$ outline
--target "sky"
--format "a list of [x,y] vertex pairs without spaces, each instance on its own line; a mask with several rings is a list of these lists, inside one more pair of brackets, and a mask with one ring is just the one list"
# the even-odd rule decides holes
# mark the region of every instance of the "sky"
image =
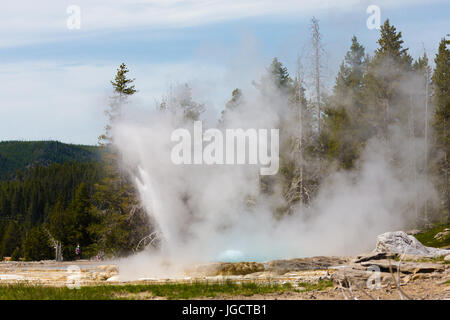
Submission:
[[192,87],[195,99],[206,104],[213,114],[220,114],[233,89],[238,87],[244,90],[252,86],[252,80],[258,80],[275,55],[293,73],[299,55],[308,79],[310,47],[310,21],[314,15],[319,21],[324,53],[325,83],[331,88],[339,65],[350,45],[352,36],[356,35],[370,55],[377,48],[378,30],[368,28],[366,22],[372,13],[365,10],[375,4],[380,10],[381,23],[388,18],[403,35],[404,44],[415,59],[425,52],[434,59],[440,39],[450,32],[450,2],[446,0],[382,0],[378,1],[348,0],[158,0],[18,0],[2,3],[0,9],[0,140],[57,140],[68,143],[95,144],[106,123],[105,110],[112,92],[111,81],[119,64],[126,62],[138,90],[132,103],[141,108],[153,108],[172,85],[188,82]]

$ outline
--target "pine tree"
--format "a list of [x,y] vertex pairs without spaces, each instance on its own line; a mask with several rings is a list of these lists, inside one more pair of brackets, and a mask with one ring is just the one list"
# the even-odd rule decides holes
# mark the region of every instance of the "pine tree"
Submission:
[[433,100],[435,107],[433,121],[433,125],[435,132],[435,147],[441,155],[437,154],[438,162],[436,167],[438,179],[437,185],[442,203],[442,209],[447,216],[447,219],[450,219],[450,185],[449,176],[450,166],[449,162],[450,152],[450,98],[449,94],[450,82],[450,51],[448,47],[450,41],[444,38],[440,41],[438,52],[435,58],[436,67],[433,74],[432,78],[434,90],[434,95]]
[[225,108],[222,112],[221,114],[221,118],[219,122],[222,123],[225,121],[226,113],[235,110],[242,102],[242,90],[238,88],[237,88],[232,91],[232,95],[231,99],[227,102]]
[[379,47],[375,52],[375,58],[384,58],[389,57],[399,63],[404,63],[410,66],[412,59],[407,52],[408,48],[403,48],[402,32],[397,32],[395,26],[391,25],[388,18],[381,28],[380,33],[381,33],[380,37],[378,41]]
[[351,99],[348,104],[350,106],[354,106],[356,102],[359,106],[362,103],[359,101],[363,82],[363,78],[366,67],[366,62],[365,49],[358,41],[356,36],[353,36],[351,46],[344,59],[340,67],[340,69],[336,78],[336,83],[334,87],[334,95],[342,102],[348,102],[344,100]]
[[74,251],[79,237],[78,228],[76,217],[74,213],[68,208],[64,208],[61,198],[53,208],[48,221],[47,225],[49,232],[54,239],[59,242],[62,246],[62,254],[65,260],[72,260],[75,256]]
[[82,248],[86,248],[92,244],[92,240],[90,236],[89,227],[94,221],[94,217],[92,216],[92,212],[90,196],[88,187],[85,183],[81,183],[76,191],[75,196],[71,204],[70,208],[73,213],[75,221],[77,228],[77,237],[76,241]]
[[183,85],[185,86],[178,87],[178,91],[175,99],[175,103],[179,109],[180,108],[183,113],[184,120],[195,121],[199,120],[200,116],[205,110],[204,105],[199,103],[195,102],[192,97],[192,89],[187,83]]
[[402,32],[397,32],[387,19],[380,30],[380,37],[378,41],[379,47],[369,65],[367,74],[364,78],[364,98],[369,108],[367,111],[370,117],[369,121],[372,128],[369,128],[369,132],[374,131],[378,136],[387,140],[389,125],[395,122],[404,121],[404,115],[408,113],[401,109],[400,106],[405,107],[409,105],[409,97],[404,96],[400,87],[402,79],[412,70],[412,59],[407,52],[409,50],[403,47]]
[[205,108],[204,104],[194,101],[192,94],[192,88],[187,83],[173,87],[172,84],[167,94],[163,97],[162,102],[157,103],[157,109],[161,112],[169,112],[180,122],[179,125],[183,125],[184,122],[190,122],[199,120],[201,114],[205,112]]
[[293,88],[292,87],[293,82],[289,74],[287,69],[275,56],[269,68],[269,72],[270,78],[275,86],[277,88],[283,92],[289,92],[289,90]]
[[367,132],[367,117],[365,114],[365,103],[363,95],[363,83],[366,70],[366,63],[365,48],[360,44],[355,36],[353,36],[350,48],[346,55],[338,73],[332,96],[327,103],[324,113],[325,115],[323,132],[320,136],[321,143],[323,146],[323,156],[329,161],[337,160],[340,168],[350,169],[354,167],[355,162],[358,157],[360,148],[363,146],[368,137]]
[[288,72],[287,68],[279,61],[277,57],[274,57],[272,62],[266,70],[266,72],[260,79],[259,83],[253,82],[254,85],[259,89],[261,94],[267,97],[272,98],[273,94],[276,93],[273,89],[277,89],[279,94],[280,93],[286,96],[290,96],[293,91],[293,81]]
[[114,145],[114,137],[109,133],[123,112],[123,108],[128,98],[137,92],[133,84],[134,80],[127,78],[128,69],[123,63],[117,70],[114,81],[110,81],[114,90],[114,95],[108,111],[109,119],[105,134],[100,137],[100,141],[106,141],[103,163],[104,163],[105,177],[99,184],[95,185],[96,190],[92,200],[92,210],[90,215],[82,216],[88,211],[88,206],[85,202],[87,195],[84,190],[79,190],[77,199],[72,209],[76,211],[79,219],[98,222],[81,230],[80,240],[87,241],[91,236],[93,241],[89,250],[93,255],[97,251],[102,251],[113,256],[121,256],[132,252],[139,240],[149,233],[149,223],[148,218],[140,203],[137,192],[128,175],[120,166],[120,153]]
[[23,244],[23,257],[25,261],[36,261],[54,259],[54,253],[53,248],[51,244],[49,236],[45,230],[41,227],[33,227],[26,235]]
[[109,119],[109,122],[105,128],[105,133],[100,136],[99,139],[100,145],[106,144],[110,144],[113,142],[113,138],[111,135],[111,131],[112,127],[122,114],[122,110],[124,106],[127,102],[127,98],[137,92],[133,83],[135,79],[131,79],[127,78],[127,74],[129,71],[124,63],[122,63],[117,70],[117,72],[114,79],[111,83],[114,89],[114,94],[111,98],[109,108],[105,112]]
[[0,243],[0,257],[11,256],[15,249],[21,247],[22,239],[22,231],[20,225],[15,221],[10,221],[6,228]]

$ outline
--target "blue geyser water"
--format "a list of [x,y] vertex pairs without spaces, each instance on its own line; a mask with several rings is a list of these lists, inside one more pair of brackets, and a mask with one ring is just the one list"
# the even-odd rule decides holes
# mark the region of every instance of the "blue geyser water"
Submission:
[[263,255],[253,254],[247,254],[239,250],[229,249],[228,249],[219,254],[214,260],[217,262],[263,262],[271,260],[283,259],[282,258],[281,256],[272,256],[268,257]]

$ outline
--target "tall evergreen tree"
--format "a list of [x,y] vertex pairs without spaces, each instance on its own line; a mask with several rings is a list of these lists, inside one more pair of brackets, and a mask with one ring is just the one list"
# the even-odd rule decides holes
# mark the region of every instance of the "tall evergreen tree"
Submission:
[[353,36],[351,45],[340,67],[332,95],[328,101],[325,110],[324,128],[320,137],[323,148],[324,157],[329,161],[333,161],[337,160],[339,167],[347,169],[353,168],[360,150],[368,137],[367,128],[367,118],[363,93],[363,83],[367,65],[366,62],[365,48],[360,44],[355,36]]
[[293,91],[293,81],[288,72],[288,69],[279,61],[277,57],[274,57],[271,63],[261,78],[259,83],[253,82],[254,85],[260,90],[261,94],[267,97],[272,98],[273,95],[277,93],[273,89],[279,90],[277,91],[287,97],[291,95]]
[[109,122],[105,128],[105,133],[99,137],[99,141],[101,145],[106,144],[110,144],[113,142],[113,138],[111,135],[111,129],[115,122],[119,119],[122,114],[122,110],[124,106],[127,102],[127,98],[137,92],[136,91],[134,83],[134,79],[126,78],[129,71],[125,64],[123,62],[117,70],[114,80],[111,81],[114,91],[114,95],[110,99],[109,109],[105,111],[105,112],[109,119]]
[[26,235],[23,244],[23,257],[25,261],[31,261],[48,260],[54,258],[54,253],[53,248],[51,244],[50,239],[48,234],[43,227],[33,227]]
[[185,86],[178,87],[178,91],[176,97],[175,96],[176,101],[175,102],[178,108],[180,108],[183,113],[183,116],[185,120],[195,121],[199,120],[200,116],[205,110],[204,105],[200,103],[195,102],[192,97],[192,89],[187,83],[183,85]]
[[409,97],[405,97],[400,88],[401,82],[411,69],[412,58],[407,54],[408,49],[403,47],[402,33],[396,31],[396,28],[387,19],[380,30],[380,37],[378,41],[379,46],[375,53],[375,55],[369,64],[368,71],[364,79],[364,97],[369,107],[368,114],[370,117],[370,124],[378,136],[387,139],[389,127],[392,123],[402,121],[402,117],[407,113],[402,110],[401,106],[405,107],[408,105]]
[[378,41],[379,47],[375,52],[375,58],[384,58],[388,57],[393,59],[399,63],[405,63],[410,66],[412,59],[407,52],[408,48],[403,48],[402,32],[397,32],[395,26],[391,25],[388,18],[381,27],[380,32],[380,37]]
[[22,229],[17,221],[10,221],[6,228],[0,243],[0,257],[11,256],[15,250],[21,248],[22,238]]
[[128,175],[120,166],[120,154],[114,144],[114,138],[110,133],[118,118],[122,115],[124,106],[128,98],[136,92],[133,79],[127,79],[128,68],[122,63],[117,70],[115,78],[111,83],[113,87],[114,94],[110,108],[107,112],[109,116],[109,123],[106,128],[104,135],[100,136],[100,141],[106,141],[104,157],[105,178],[96,187],[96,191],[92,199],[92,216],[82,216],[83,212],[87,211],[87,204],[81,198],[86,199],[85,191],[79,190],[79,197],[74,205],[74,209],[79,211],[78,218],[98,222],[82,230],[82,238],[87,239],[87,232],[93,237],[94,242],[91,246],[90,251],[101,251],[114,256],[122,256],[131,252],[140,240],[149,233],[149,223],[148,218],[140,202],[137,192]]
[[334,95],[339,99],[341,103],[348,102],[345,100],[351,99],[348,103],[349,106],[354,106],[356,102],[358,107],[361,103],[361,92],[363,81],[363,77],[366,70],[366,60],[365,49],[358,41],[356,36],[353,36],[351,46],[342,63],[336,79],[336,83],[334,87]]
[[434,95],[433,99],[435,110],[433,120],[433,126],[435,130],[435,145],[438,152],[437,156],[438,160],[436,169],[438,178],[437,185],[442,203],[442,208],[450,220],[450,178],[449,174],[450,168],[449,160],[450,154],[450,92],[450,51],[448,47],[450,41],[444,38],[440,41],[438,52],[435,58],[435,62],[436,66],[432,78],[434,90]]
[[227,112],[234,110],[242,103],[242,90],[238,88],[237,88],[232,91],[232,95],[231,99],[227,102],[224,110],[222,111],[221,116],[220,122],[222,123],[226,120],[225,119]]
[[293,83],[292,79],[289,75],[287,68],[275,57],[274,58],[269,68],[269,75],[271,80],[276,87],[284,92],[288,92],[292,87]]
[[64,208],[61,198],[53,208],[48,221],[47,225],[50,235],[57,241],[61,243],[62,249],[62,255],[65,260],[72,260],[75,256],[75,250],[79,237],[78,227],[76,217],[72,211],[68,208]]

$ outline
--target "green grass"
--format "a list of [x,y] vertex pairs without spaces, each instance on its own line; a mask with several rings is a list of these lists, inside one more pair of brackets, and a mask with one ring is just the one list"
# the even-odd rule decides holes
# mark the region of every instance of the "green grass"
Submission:
[[302,287],[306,289],[302,291],[321,291],[331,287],[333,287],[333,282],[330,280],[320,280],[319,282],[315,283],[303,282],[299,282],[297,286]]
[[222,283],[197,283],[185,284],[181,283],[165,284],[121,285],[84,286],[79,289],[70,289],[66,287],[50,287],[25,284],[4,285],[0,285],[0,300],[88,300],[133,299],[145,298],[145,296],[153,296],[164,297],[168,299],[186,299],[206,297],[214,297],[218,295],[241,295],[250,296],[256,294],[267,294],[267,293],[295,291],[291,284],[268,284],[248,283],[238,284],[230,282]]
[[433,227],[423,231],[415,236],[420,242],[426,246],[437,247],[441,247],[450,246],[450,236],[448,236],[440,240],[434,239],[434,237],[437,233],[442,231],[446,228],[450,228],[450,222],[445,224],[440,224],[433,226]]

